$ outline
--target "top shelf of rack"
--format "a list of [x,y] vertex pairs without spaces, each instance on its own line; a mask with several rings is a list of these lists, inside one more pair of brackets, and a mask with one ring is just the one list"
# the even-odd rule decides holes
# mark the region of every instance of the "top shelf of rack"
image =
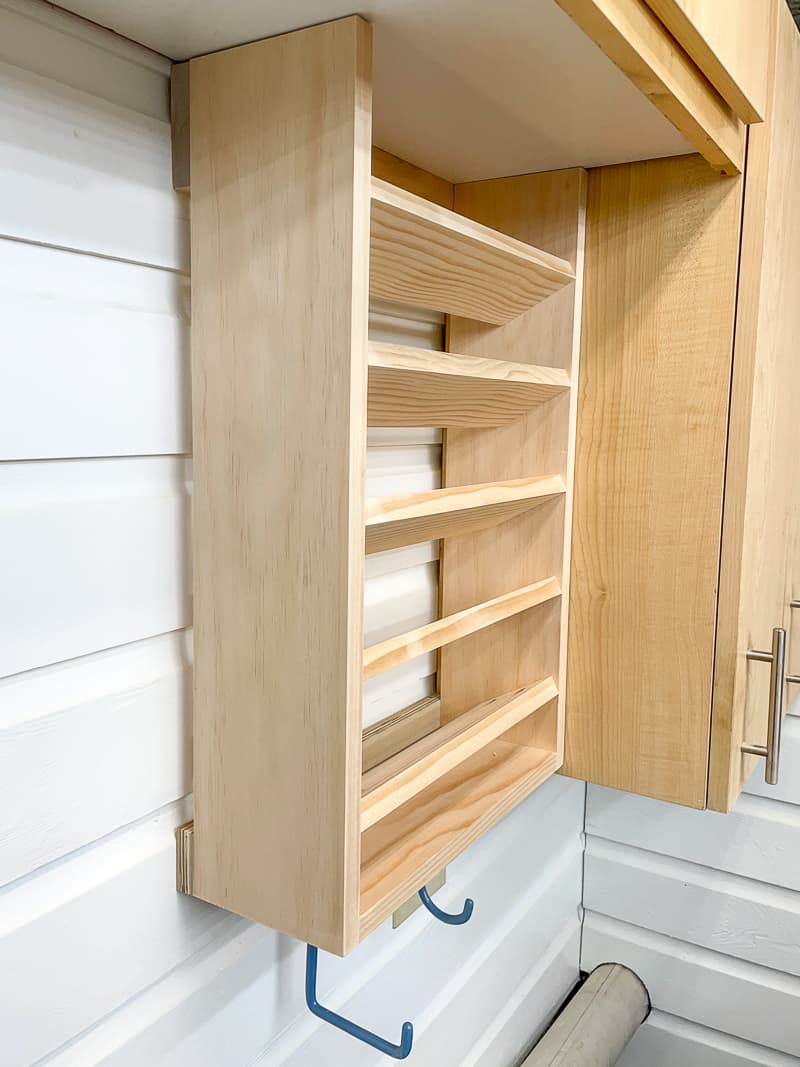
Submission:
[[498,325],[508,322],[574,280],[572,265],[564,260],[373,177],[371,189],[370,292],[376,296]]

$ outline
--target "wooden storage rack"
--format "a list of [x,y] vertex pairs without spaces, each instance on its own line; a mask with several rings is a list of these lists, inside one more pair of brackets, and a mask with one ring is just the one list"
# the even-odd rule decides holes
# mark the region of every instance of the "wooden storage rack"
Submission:
[[[328,950],[343,954],[560,765],[562,761],[566,602],[577,361],[585,174],[579,170],[455,186],[453,211],[370,175],[370,29],[356,16],[194,60],[190,64],[193,324],[195,680],[195,822],[179,830],[179,885],[184,890]],[[364,650],[362,626],[364,555],[434,538],[442,538],[440,619]],[[362,680],[430,650],[440,650],[439,727],[362,774]],[[364,500],[366,426],[444,426],[443,489]],[[368,294],[448,313],[449,353],[367,342]]]

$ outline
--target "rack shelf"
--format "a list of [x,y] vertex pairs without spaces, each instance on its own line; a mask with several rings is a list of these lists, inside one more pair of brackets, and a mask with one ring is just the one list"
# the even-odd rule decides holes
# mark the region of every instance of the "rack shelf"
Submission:
[[489,323],[504,325],[575,279],[570,263],[374,177],[371,185],[370,293],[401,303],[424,307]]
[[363,675],[366,679],[425,653],[442,647],[560,596],[562,587],[556,578],[547,578],[509,593],[504,594],[365,649],[363,659]]
[[481,703],[365,774],[362,783],[361,830],[365,830],[465,761],[513,727],[558,697],[558,688],[551,677],[537,684]]
[[560,368],[437,352],[406,346],[371,342],[368,351],[368,426],[419,426],[486,427],[503,425],[569,389],[569,376]]
[[360,936],[364,936],[378,925],[400,904],[512,808],[538,784],[555,772],[562,761],[556,752],[499,739],[455,768],[362,834],[361,891],[361,915]]
[[460,536],[499,524],[548,501],[564,495],[566,488],[562,476],[556,475],[489,483],[367,499],[365,545],[367,554],[448,536]]

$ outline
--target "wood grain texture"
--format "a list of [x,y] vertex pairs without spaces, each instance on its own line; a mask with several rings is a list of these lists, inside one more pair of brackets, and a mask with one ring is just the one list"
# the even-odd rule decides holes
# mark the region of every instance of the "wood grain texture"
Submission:
[[563,369],[438,352],[399,345],[371,343],[369,347],[368,422],[370,426],[495,426],[511,421],[534,406],[548,401],[571,385]]
[[797,458],[800,453],[800,423],[797,404],[800,393],[800,362],[797,357],[797,340],[800,335],[800,303],[797,298],[797,279],[800,274],[800,205],[786,193],[800,182],[800,146],[797,135],[797,101],[800,90],[800,37],[785,4],[778,4],[777,43],[766,123],[750,130],[727,467],[711,743],[708,804],[717,810],[729,810],[759,761],[740,754],[741,743],[765,744],[770,665],[745,661],[748,648],[769,648],[773,626],[797,627],[797,613],[788,606],[800,589],[800,517],[797,502]]
[[365,649],[363,659],[363,674],[366,679],[425,653],[458,641],[512,617],[560,597],[562,588],[556,578],[547,578],[446,616],[424,626]]
[[438,206],[374,177],[372,181],[370,248],[370,293],[393,301],[471,317],[483,322],[502,323],[514,318],[569,283],[575,275],[568,261]]
[[370,29],[355,17],[192,60],[191,87],[194,470],[194,741],[195,853],[194,892],[202,898],[334,952],[345,953],[357,940],[363,603],[363,505],[365,457],[368,216],[370,169]]
[[[440,570],[442,613],[446,615],[550,575],[556,575],[565,593],[561,600],[503,622],[486,631],[442,649],[439,672],[443,722],[449,721],[474,704],[552,676],[557,679],[560,695],[555,714],[546,718],[545,737],[539,736],[540,714],[533,721],[537,728],[519,727],[514,739],[547,748],[552,733],[560,757],[563,741],[563,694],[566,666],[566,626],[568,599],[573,457],[577,391],[572,389],[506,425],[491,429],[448,429],[444,439],[443,484],[453,487],[494,480],[560,474],[567,489],[564,497],[505,522],[499,527],[443,542]],[[576,281],[506,326],[492,328],[460,318],[449,320],[448,348],[480,358],[548,363],[576,381],[579,354],[585,171],[571,170],[459,185],[456,190],[456,207],[467,215],[540,247],[547,247],[576,265]]]
[[759,123],[766,115],[768,73],[770,62],[770,27],[774,8],[771,0],[650,0],[646,2],[744,123]]
[[564,495],[566,488],[562,476],[556,475],[441,489],[425,492],[367,499],[366,504],[366,552],[370,553],[446,537],[458,536],[495,526],[544,503]]
[[380,179],[448,209],[453,209],[454,184],[374,145],[372,151],[372,175]]
[[745,147],[745,127],[734,112],[669,33],[644,0],[556,0],[559,4],[713,167],[725,174],[734,174],[743,170]]
[[500,739],[459,766],[365,832],[362,838],[361,938],[365,936],[409,896],[492,826],[538,785],[552,775],[558,765],[558,757],[550,752]]
[[535,685],[478,705],[385,762],[364,776],[362,783],[361,829],[365,830],[494,741],[513,727],[558,697],[558,690],[553,679],[549,678]]
[[362,772],[365,774],[373,768],[409,747],[438,728],[441,720],[439,696],[431,696],[422,699],[365,729],[362,738]]
[[590,172],[573,540],[573,576],[570,611],[565,772],[594,782],[697,807],[705,804],[717,583],[742,180],[719,178],[694,156],[603,168]]

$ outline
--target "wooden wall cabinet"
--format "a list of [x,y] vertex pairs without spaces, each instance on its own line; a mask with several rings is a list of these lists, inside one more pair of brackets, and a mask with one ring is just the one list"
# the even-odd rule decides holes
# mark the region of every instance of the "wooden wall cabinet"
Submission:
[[[759,761],[743,747],[767,745],[771,665],[747,657],[750,650],[769,651],[775,627],[789,631],[786,676],[800,675],[800,612],[790,606],[800,595],[800,507],[796,493],[800,444],[800,300],[800,204],[793,194],[800,180],[797,102],[800,98],[800,36],[785,4],[779,3],[775,15],[766,122],[750,129],[745,180],[712,176],[697,156],[590,170],[576,476],[565,772],[595,782],[695,807],[728,811]],[[794,684],[783,675],[775,680],[786,705]]]
[[[179,833],[179,884],[195,895],[333,952],[344,953],[562,764],[567,610],[585,173],[575,170],[456,186],[453,211],[371,174],[370,27],[356,16],[193,60],[189,63],[195,476],[194,501],[194,824]],[[439,620],[363,649],[364,554],[436,538],[443,539]],[[362,773],[362,680],[436,648],[441,650],[439,709],[434,731]],[[443,489],[365,500],[365,451],[367,425],[445,427]],[[367,343],[368,295],[447,312],[449,353]]]

